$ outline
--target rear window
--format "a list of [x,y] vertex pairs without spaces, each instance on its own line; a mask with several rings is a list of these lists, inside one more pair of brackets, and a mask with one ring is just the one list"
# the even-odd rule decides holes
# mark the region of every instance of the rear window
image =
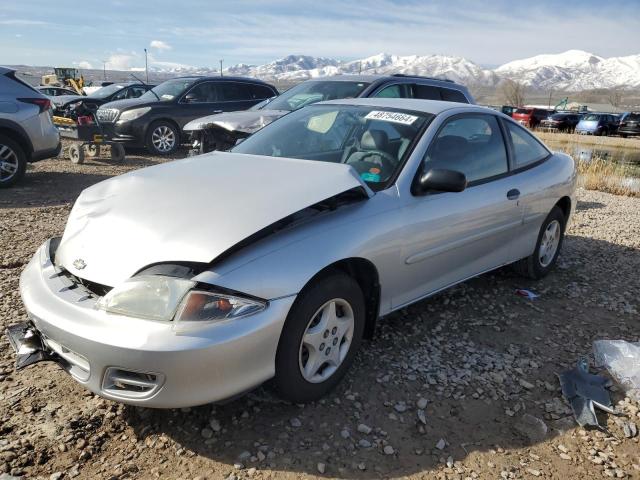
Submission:
[[531,109],[517,108],[514,113],[517,114],[527,114],[527,115],[531,113],[532,111]]
[[5,76],[20,84],[36,93],[40,93],[33,87],[17,77],[14,71],[10,71],[5,74]]
[[626,120],[633,121],[640,121],[640,113],[631,113],[627,116]]

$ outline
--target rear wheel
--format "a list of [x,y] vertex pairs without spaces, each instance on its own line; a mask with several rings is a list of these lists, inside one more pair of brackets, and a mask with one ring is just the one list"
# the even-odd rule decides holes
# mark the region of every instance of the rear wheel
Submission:
[[535,249],[533,254],[513,264],[514,270],[521,275],[533,279],[540,279],[547,275],[554,267],[561,249],[564,237],[566,221],[564,214],[560,208],[555,206],[547,217],[543,223],[539,233]]
[[0,135],[0,188],[4,188],[12,186],[24,176],[26,169],[27,157],[20,145],[10,138],[4,135]]
[[172,153],[179,147],[179,133],[175,125],[166,121],[158,121],[149,126],[147,134],[146,145],[150,152],[161,155],[167,155]]
[[332,390],[340,381],[352,363],[360,344],[364,329],[365,319],[364,297],[360,288],[354,279],[343,273],[335,273],[321,279],[301,293],[289,312],[280,340],[276,356],[275,386],[281,396],[290,401],[299,403],[317,400]]

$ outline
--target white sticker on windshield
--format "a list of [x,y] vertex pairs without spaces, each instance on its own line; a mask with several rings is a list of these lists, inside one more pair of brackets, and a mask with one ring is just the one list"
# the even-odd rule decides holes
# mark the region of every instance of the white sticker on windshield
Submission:
[[375,120],[385,121],[407,125],[410,125],[415,122],[418,118],[417,116],[402,113],[386,111],[370,111],[365,117],[366,119]]

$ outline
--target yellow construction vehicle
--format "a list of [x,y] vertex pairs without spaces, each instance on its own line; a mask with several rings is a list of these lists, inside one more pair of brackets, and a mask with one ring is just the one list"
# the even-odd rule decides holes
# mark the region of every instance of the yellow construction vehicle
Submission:
[[42,76],[41,81],[41,85],[46,86],[66,86],[71,88],[80,95],[84,95],[83,88],[86,85],[83,77],[76,68],[54,67],[54,73]]

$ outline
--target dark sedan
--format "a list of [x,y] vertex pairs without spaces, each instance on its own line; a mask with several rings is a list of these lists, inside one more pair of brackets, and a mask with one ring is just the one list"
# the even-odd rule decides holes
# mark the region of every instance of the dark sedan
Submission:
[[540,127],[547,130],[570,132],[574,131],[581,118],[580,115],[573,113],[555,113],[540,122]]
[[182,130],[185,124],[194,119],[218,112],[228,112],[247,109],[264,100],[278,95],[278,91],[272,86],[257,79],[237,77],[182,77],[166,81],[134,100],[122,100],[103,105],[96,114],[108,137],[127,146],[136,147],[146,147],[151,153],[165,155],[172,153],[179,147],[184,137]]

